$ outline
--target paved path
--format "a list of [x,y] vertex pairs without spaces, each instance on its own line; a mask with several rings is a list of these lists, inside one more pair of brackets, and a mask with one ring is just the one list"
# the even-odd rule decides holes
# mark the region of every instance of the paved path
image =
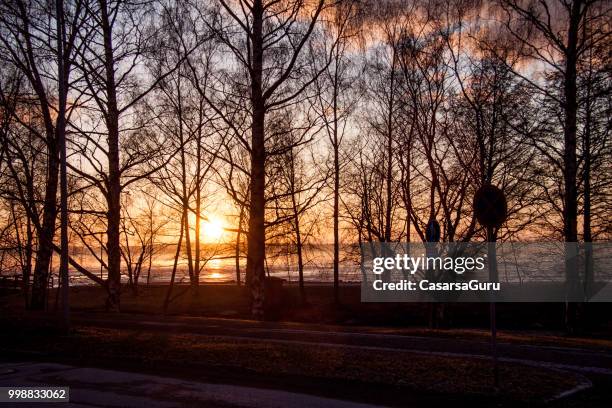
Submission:
[[[122,314],[110,317],[105,315],[97,316],[74,314],[73,322],[87,326],[138,329],[182,333],[191,333],[231,338],[241,338],[281,342],[314,343],[324,345],[340,345],[344,347],[353,347],[383,349],[394,351],[400,350],[443,355],[488,358],[491,350],[488,342],[478,339],[460,339],[393,334],[386,334],[355,331],[349,327],[305,325],[289,323],[275,323],[228,319],[191,317],[174,317],[162,319],[138,315]],[[519,344],[498,342],[498,351],[502,361],[573,370],[586,374],[590,373],[612,375],[612,352],[605,351],[565,347]]]
[[373,405],[363,404],[282,391],[231,385],[203,383],[164,377],[103,369],[75,367],[61,364],[24,362],[0,364],[0,386],[70,386],[70,403],[25,403],[15,404],[17,408],[30,406],[37,408],[46,406],[69,407],[135,407],[158,408],[192,407],[221,408],[241,407],[298,408],[302,407],[315,408],[377,408]]

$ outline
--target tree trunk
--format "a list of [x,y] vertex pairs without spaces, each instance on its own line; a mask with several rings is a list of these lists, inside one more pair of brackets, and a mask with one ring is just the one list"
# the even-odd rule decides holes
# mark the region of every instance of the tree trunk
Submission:
[[580,19],[581,1],[576,1],[572,8],[572,13],[570,25],[568,32],[568,44],[566,56],[566,66],[564,80],[564,96],[565,100],[564,109],[565,118],[564,127],[564,180],[565,186],[564,225],[564,234],[567,242],[577,242],[577,191],[576,184],[577,162],[576,156],[577,88],[576,79],[577,49],[577,35]]
[[264,288],[265,270],[264,266],[265,258],[265,164],[266,157],[265,146],[265,103],[262,92],[263,48],[263,7],[260,1],[256,0],[253,5],[252,63],[251,86],[252,119],[251,150],[250,206],[249,211],[249,225],[247,239],[247,272],[252,298],[252,315],[258,319],[264,319],[264,309],[265,295]]
[[47,176],[47,182],[45,190],[45,197],[43,207],[43,221],[41,229],[38,232],[38,250],[36,254],[35,267],[34,267],[30,307],[34,310],[43,310],[47,302],[47,285],[52,254],[53,254],[53,240],[55,233],[57,210],[57,194],[59,175],[59,153],[54,134],[47,136],[48,155]]
[[591,174],[591,122],[592,118],[591,111],[591,85],[590,80],[587,85],[586,108],[586,113],[583,145],[584,163],[584,197],[583,220],[583,238],[585,245],[585,267],[584,290],[586,296],[590,296],[593,279],[593,253],[592,242],[591,219],[591,184],[590,180]]
[[340,178],[339,149],[337,138],[337,125],[334,125],[335,129],[334,134],[334,192],[333,215],[333,226],[334,242],[333,255],[334,303],[339,304],[339,200]]
[[64,38],[65,34],[63,24],[64,15],[63,0],[56,0],[56,15],[58,67],[58,92],[59,96],[58,105],[58,112],[56,126],[56,131],[60,152],[60,209],[61,215],[60,219],[61,239],[60,270],[62,309],[62,322],[63,326],[66,330],[70,327],[69,304],[69,248],[68,225],[68,193],[67,176],[66,113],[68,72],[66,72],[64,49]]
[[120,236],[121,205],[120,201],[121,193],[121,182],[119,150],[119,112],[116,92],[114,51],[112,41],[112,29],[110,23],[107,4],[106,0],[100,0],[101,22],[104,40],[105,84],[107,95],[107,106],[106,123],[108,135],[108,181],[106,198],[107,202],[107,241],[108,263],[108,290],[107,309],[119,311],[120,307],[121,279],[121,259]]
[[339,201],[340,179],[339,143],[338,136],[338,75],[338,50],[335,55],[336,57],[334,77],[333,100],[333,113],[334,117],[333,128],[333,136],[334,170],[333,215],[333,229],[334,241],[333,256],[334,302],[337,306],[339,302]]
[[[174,258],[173,267],[171,277],[166,295],[163,306],[163,310],[164,314],[167,313],[174,285],[178,263],[178,259],[180,255],[181,246],[182,244],[183,232],[184,224],[182,219],[181,224],[179,236],[179,240],[177,246]],[[181,216],[184,217],[184,212]]]
[[[411,217],[412,209],[411,188],[410,184],[411,178],[411,154],[410,150],[412,146],[411,139],[410,137],[407,150],[404,154],[406,162],[402,165],[406,167],[404,169],[402,191],[406,214],[406,222],[405,226],[406,230],[406,255],[410,256],[411,248],[410,249],[411,241]],[[409,279],[410,275],[409,271],[405,270],[403,273],[405,279]],[[404,158],[399,158],[403,162]]]
[[32,272],[33,243],[33,236],[32,223],[30,215],[26,213],[26,220],[27,224],[26,229],[26,233],[25,264],[23,274],[24,296],[26,308],[29,303],[29,294],[30,280]]
[[183,119],[182,100],[180,74],[180,69],[177,81],[177,89],[178,101],[177,114],[179,121],[179,134],[180,148],[181,170],[182,203],[183,209],[182,222],[183,224],[182,229],[185,236],[185,241],[187,257],[189,278],[190,278],[190,284],[194,284],[195,276],[193,265],[193,260],[191,248],[191,243],[189,221],[189,196],[187,186],[187,170],[186,165],[185,142],[183,131]]
[[242,230],[243,221],[245,206],[244,204],[241,204],[240,209],[240,213],[238,223],[236,239],[235,258],[236,278],[236,282],[239,287],[241,284],[240,257],[240,249]]
[[296,197],[297,191],[295,191],[300,189],[296,187],[295,164],[294,152],[292,148],[289,153],[290,155],[290,177],[289,181],[290,185],[292,205],[294,229],[296,242],[298,261],[298,276],[300,296],[302,302],[305,303],[306,297],[304,283],[304,275],[303,254],[302,247],[303,245],[300,227],[300,219],[299,215],[300,211]]
[[[387,118],[386,151],[387,158],[385,179],[385,197],[386,205],[384,219],[384,226],[383,239],[384,243],[382,248],[383,252],[382,256],[386,257],[390,256],[390,245],[392,229],[392,204],[393,188],[392,184],[393,170],[393,138],[394,128],[393,124],[395,81],[395,71],[396,57],[395,50],[393,50],[391,68]],[[383,281],[391,281],[391,271],[385,271],[382,275]]]
[[201,236],[202,204],[202,200],[200,188],[201,179],[200,178],[200,163],[202,151],[200,144],[200,140],[198,138],[198,144],[196,154],[197,165],[196,166],[196,197],[195,208],[196,212],[195,217],[195,256],[195,263],[194,268],[195,279],[193,283],[194,287],[200,285],[200,253],[201,249],[200,246]]
[[[568,30],[568,40],[565,57],[564,90],[564,153],[563,157],[564,167],[564,235],[566,243],[565,270],[571,293],[575,290],[577,282],[577,253],[576,249],[577,235],[577,189],[576,185],[577,163],[576,155],[577,111],[577,85],[576,81],[577,61],[577,41],[582,9],[582,1],[578,0],[573,3],[570,16],[570,22]],[[566,328],[570,333],[575,330],[577,305],[569,303],[566,306]]]
[[298,261],[299,287],[301,300],[305,302],[306,298],[304,282],[304,269],[303,260],[302,243],[300,227],[299,222],[299,217],[296,211],[294,214],[295,229],[296,237],[296,241]]
[[[386,175],[386,201],[384,235],[384,242],[391,242],[391,232],[392,222],[391,218],[392,212],[392,200],[393,188],[392,184],[393,168],[392,170],[393,162],[393,134],[394,130],[393,123],[394,95],[393,96],[394,88],[394,73],[392,72],[390,81],[390,90],[387,123],[387,144],[386,148],[387,152]],[[394,71],[394,65],[390,68]]]

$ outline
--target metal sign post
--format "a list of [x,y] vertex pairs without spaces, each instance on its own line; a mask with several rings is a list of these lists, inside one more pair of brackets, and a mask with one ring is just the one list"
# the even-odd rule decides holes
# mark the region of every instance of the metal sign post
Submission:
[[[499,387],[499,375],[498,356],[496,336],[497,332],[496,323],[496,305],[495,301],[490,301],[490,316],[491,338],[491,344],[493,361],[494,377],[494,385],[496,389]],[[489,268],[489,280],[492,282],[498,282],[497,270],[496,249],[496,239],[493,228],[492,226],[487,226],[487,252]]]
[[[437,251],[438,253],[437,245],[440,239],[441,230],[438,222],[432,217],[428,222],[425,229],[426,244],[426,257],[438,257]],[[438,328],[440,324],[440,313],[443,306],[434,301],[429,304],[429,327],[432,329]],[[430,280],[434,279],[436,274],[435,269],[430,269],[428,268],[426,272],[427,279]]]
[[[480,224],[486,228],[487,236],[487,250],[489,270],[489,282],[498,282],[496,251],[496,233],[495,229],[500,227],[506,219],[507,215],[507,203],[504,193],[498,188],[489,184],[485,184],[475,194],[473,203],[475,215]],[[495,301],[493,298],[490,303],[491,348],[493,363],[494,388],[499,388],[499,375],[498,354],[496,336],[497,332],[496,321],[496,306]]]
[[435,243],[439,242],[440,238],[440,234],[441,232],[439,223],[434,219],[430,219],[426,227],[425,234],[427,243],[428,242],[435,242]]

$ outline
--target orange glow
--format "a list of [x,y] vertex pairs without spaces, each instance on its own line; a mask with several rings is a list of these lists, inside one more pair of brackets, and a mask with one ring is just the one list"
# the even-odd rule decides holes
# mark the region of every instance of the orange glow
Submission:
[[223,223],[221,219],[214,217],[210,217],[206,220],[202,220],[200,224],[204,240],[210,242],[217,242],[221,241],[225,234],[225,231]]

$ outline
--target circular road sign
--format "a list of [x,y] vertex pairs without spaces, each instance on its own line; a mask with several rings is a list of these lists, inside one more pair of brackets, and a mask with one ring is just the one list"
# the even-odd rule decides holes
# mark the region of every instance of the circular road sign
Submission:
[[486,227],[499,227],[506,220],[507,214],[507,204],[505,195],[500,189],[490,184],[486,184],[479,188],[475,194],[474,198],[473,207],[475,215],[479,223]]

